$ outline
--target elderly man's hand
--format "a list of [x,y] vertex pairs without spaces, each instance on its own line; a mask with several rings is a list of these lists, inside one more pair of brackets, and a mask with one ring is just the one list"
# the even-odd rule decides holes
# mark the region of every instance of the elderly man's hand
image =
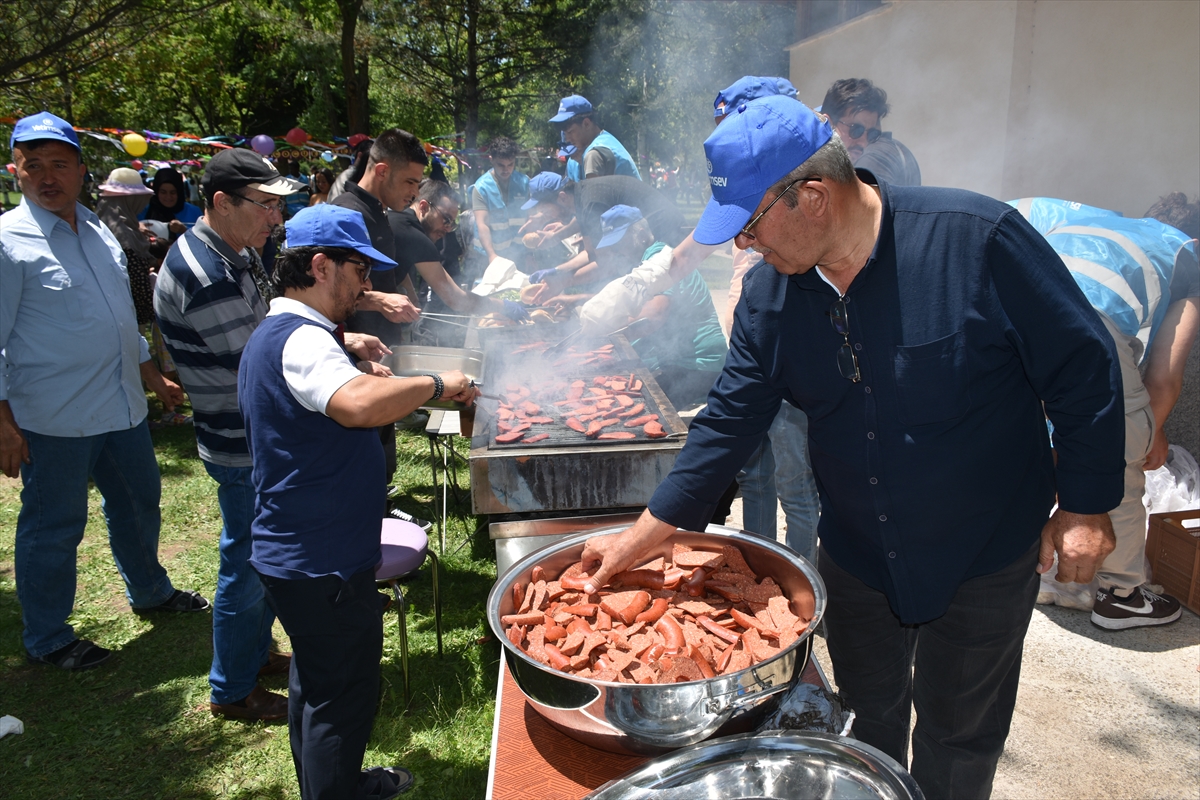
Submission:
[[557,269],[545,271],[547,273],[540,282],[534,284],[540,287],[532,298],[532,303],[536,305],[543,305],[549,302],[554,298],[563,293],[569,284],[572,274]]
[[1054,580],[1060,582],[1090,583],[1103,560],[1115,549],[1115,536],[1108,513],[1089,515],[1077,514],[1058,508],[1043,528],[1037,573],[1043,574],[1053,567],[1054,552],[1058,552],[1058,570]]
[[613,575],[660,555],[669,555],[669,548],[664,548],[663,543],[676,530],[675,526],[657,519],[647,508],[642,514],[634,526],[620,533],[588,538],[581,556],[584,569],[590,577],[586,587],[586,593],[593,594],[609,581]]
[[344,337],[346,349],[363,361],[378,361],[392,352],[380,339],[372,335],[359,333],[345,332]]
[[11,410],[7,401],[0,401],[0,471],[12,479],[18,477],[21,463],[31,463],[28,443],[12,415]]

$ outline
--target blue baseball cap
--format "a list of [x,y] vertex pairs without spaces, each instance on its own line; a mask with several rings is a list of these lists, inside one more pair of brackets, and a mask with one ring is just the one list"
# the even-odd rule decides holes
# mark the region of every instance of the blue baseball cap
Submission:
[[601,227],[602,237],[596,245],[597,249],[613,245],[620,241],[631,225],[644,218],[642,212],[636,207],[625,205],[615,205],[601,215]]
[[551,118],[548,122],[555,123],[563,123],[578,115],[587,115],[592,114],[594,110],[592,105],[585,97],[578,95],[571,95],[562,99],[560,102],[557,115]]
[[565,178],[555,172],[543,171],[530,180],[529,184],[530,198],[521,206],[522,210],[529,210],[541,202],[552,202],[556,200],[559,193],[568,182]]
[[10,137],[10,150],[16,143],[37,140],[57,140],[73,146],[76,150],[80,150],[79,139],[71,124],[59,117],[47,112],[41,112],[23,118],[17,121]]
[[767,96],[780,95],[793,98],[797,97],[797,90],[787,79],[775,77],[744,76],[729,87],[719,92],[714,101],[714,118],[724,117],[741,103]]
[[833,137],[828,122],[799,101],[785,96],[773,95],[738,105],[704,142],[709,180],[713,194],[692,235],[697,243],[715,245],[732,239],[749,220],[768,189],[809,158]]
[[286,247],[323,247],[351,249],[371,259],[373,270],[386,270],[396,267],[396,262],[373,247],[362,214],[355,210],[330,204],[321,204],[303,209],[285,223],[286,233]]

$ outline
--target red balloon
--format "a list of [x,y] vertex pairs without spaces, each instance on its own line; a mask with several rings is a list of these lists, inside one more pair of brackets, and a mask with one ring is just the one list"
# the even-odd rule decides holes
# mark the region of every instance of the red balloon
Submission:
[[300,146],[306,143],[309,138],[308,134],[302,128],[294,127],[287,132],[284,138],[290,144],[294,146]]
[[6,166],[8,172],[12,174],[16,174],[16,170],[15,166],[16,165],[11,163]]
[[143,163],[140,159],[136,159],[131,162],[131,167],[136,170],[141,170],[143,167]]

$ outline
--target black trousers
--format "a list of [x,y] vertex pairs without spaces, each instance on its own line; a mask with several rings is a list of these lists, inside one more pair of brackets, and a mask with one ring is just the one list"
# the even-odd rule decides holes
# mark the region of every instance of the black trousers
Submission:
[[883,751],[907,767],[911,711],[915,705],[917,720],[912,736],[913,752],[911,773],[928,800],[989,798],[996,767],[1008,734],[1016,700],[1024,641],[1040,582],[1036,571],[1038,545],[998,572],[963,581],[944,616],[920,625],[902,625],[892,612],[884,594],[868,586],[838,566],[822,546],[817,565],[828,591],[826,623],[828,648],[840,694],[857,714],[853,732],[858,739]]
[[372,570],[364,570],[345,582],[336,575],[308,579],[288,580],[260,575],[268,601],[290,638],[293,654],[289,682],[289,732],[292,755],[303,800],[349,800],[360,795],[360,773],[378,702],[383,633],[381,607]]

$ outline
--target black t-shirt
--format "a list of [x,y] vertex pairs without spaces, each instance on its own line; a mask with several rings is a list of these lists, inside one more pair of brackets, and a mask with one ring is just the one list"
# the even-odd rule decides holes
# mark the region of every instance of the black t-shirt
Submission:
[[688,234],[683,214],[666,196],[650,185],[636,178],[625,176],[611,175],[586,179],[578,184],[575,190],[576,212],[583,235],[594,245],[601,237],[601,215],[614,205],[626,205],[638,208],[646,219],[656,240],[665,242],[672,247],[677,246]]
[[397,270],[401,276],[412,274],[417,263],[430,262],[441,263],[441,256],[435,243],[431,240],[418,219],[415,211],[410,208],[402,211],[387,211],[388,222],[394,240],[395,250],[395,259],[398,264]]
[[1176,257],[1175,266],[1169,288],[1170,301],[1172,304],[1180,300],[1200,296],[1200,264],[1198,264],[1197,256],[1185,248],[1181,248]]
[[[395,242],[386,212],[379,200],[354,183],[348,183],[344,192],[336,197],[331,204],[359,211],[363,215],[366,228],[373,247],[395,260]],[[386,345],[400,342],[400,324],[388,322],[379,312],[358,311],[346,321],[346,329],[355,332],[377,335]],[[401,267],[389,269],[373,269],[370,276],[373,291],[399,293],[399,283],[408,272]]]

